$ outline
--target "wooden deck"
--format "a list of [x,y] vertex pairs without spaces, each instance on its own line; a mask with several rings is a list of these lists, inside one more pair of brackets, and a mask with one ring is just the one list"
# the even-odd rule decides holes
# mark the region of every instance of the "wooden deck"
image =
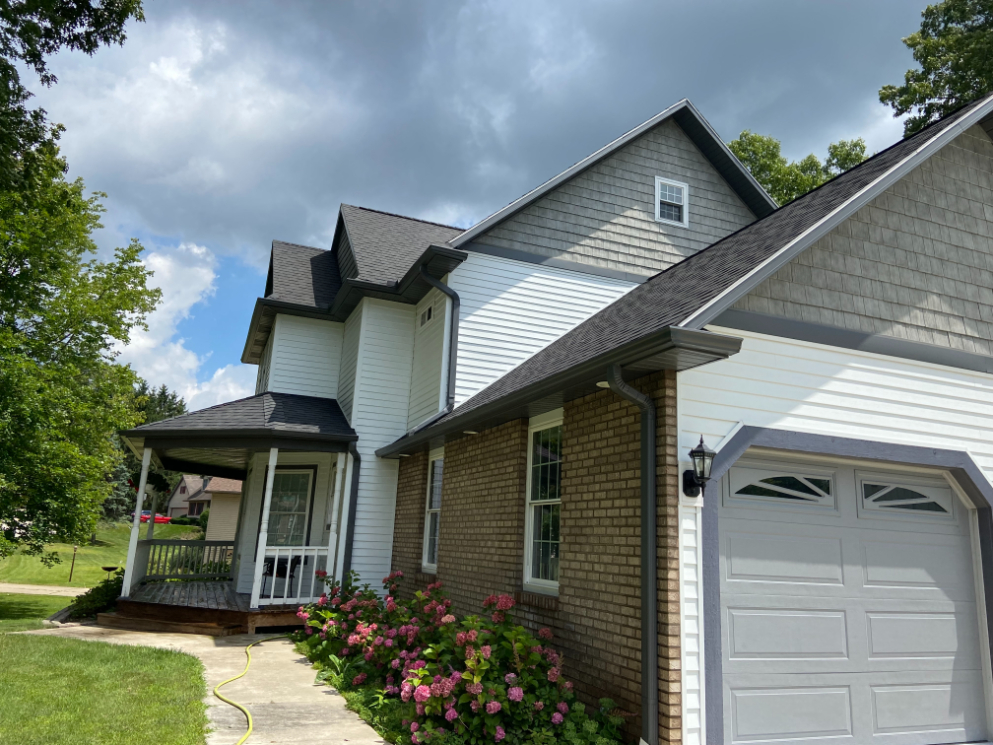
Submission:
[[234,581],[180,581],[176,582],[152,582],[141,585],[132,593],[130,600],[134,602],[214,610],[236,611],[245,613],[249,612],[251,596],[247,593],[236,593]]
[[270,605],[254,610],[249,607],[251,599],[249,593],[236,593],[234,581],[162,581],[145,583],[136,587],[129,598],[119,598],[117,602],[117,615],[125,618],[158,620],[180,623],[207,623],[229,626],[235,625],[250,633],[254,632],[257,627],[298,626],[302,623],[296,616],[297,605]]

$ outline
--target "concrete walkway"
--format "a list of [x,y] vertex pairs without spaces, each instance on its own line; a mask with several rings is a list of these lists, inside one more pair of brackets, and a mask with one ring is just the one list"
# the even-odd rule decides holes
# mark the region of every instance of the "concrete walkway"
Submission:
[[88,591],[89,588],[82,588],[42,585],[10,583],[4,583],[0,582],[0,593],[29,594],[57,596],[71,597],[75,597]]
[[[315,673],[305,658],[297,654],[288,639],[276,639],[252,648],[252,664],[246,676],[221,688],[223,694],[245,706],[252,712],[255,730],[245,745],[299,745],[310,742],[357,745],[380,745],[385,743],[370,726],[345,708],[344,700],[328,686],[314,684]],[[182,651],[198,656],[204,664],[207,689],[206,703],[213,732],[207,738],[208,745],[234,745],[248,728],[243,712],[222,702],[213,695],[213,686],[241,672],[246,662],[244,646],[266,635],[241,635],[217,638],[198,635],[139,632],[105,628],[89,625],[67,625],[57,628],[26,633],[41,635],[51,635],[104,642],[150,646]]]

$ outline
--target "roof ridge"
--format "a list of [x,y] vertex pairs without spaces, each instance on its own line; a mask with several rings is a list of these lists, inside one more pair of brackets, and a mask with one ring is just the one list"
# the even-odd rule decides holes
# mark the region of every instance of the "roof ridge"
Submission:
[[458,227],[429,220],[409,216],[391,212],[352,204],[342,203],[342,206],[350,207],[361,210],[380,214],[398,218],[422,223],[464,232],[465,228]]

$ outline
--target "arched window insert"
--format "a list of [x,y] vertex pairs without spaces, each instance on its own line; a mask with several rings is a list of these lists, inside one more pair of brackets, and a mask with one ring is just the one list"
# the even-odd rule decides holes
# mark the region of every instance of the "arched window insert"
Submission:
[[862,486],[864,506],[868,509],[887,510],[906,510],[944,514],[950,514],[950,505],[942,504],[936,496],[926,494],[905,486],[863,482]]
[[738,489],[733,493],[737,496],[749,496],[788,500],[821,504],[831,504],[831,479],[808,476],[788,475],[784,474],[760,478]]

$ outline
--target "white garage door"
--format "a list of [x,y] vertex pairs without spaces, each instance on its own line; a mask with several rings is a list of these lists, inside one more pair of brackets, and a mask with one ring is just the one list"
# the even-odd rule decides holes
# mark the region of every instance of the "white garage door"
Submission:
[[971,514],[941,475],[837,464],[762,460],[752,457],[735,465],[723,480],[720,513],[721,606],[725,739],[728,744],[803,741],[913,745],[985,741],[987,737],[986,693],[972,550]]

